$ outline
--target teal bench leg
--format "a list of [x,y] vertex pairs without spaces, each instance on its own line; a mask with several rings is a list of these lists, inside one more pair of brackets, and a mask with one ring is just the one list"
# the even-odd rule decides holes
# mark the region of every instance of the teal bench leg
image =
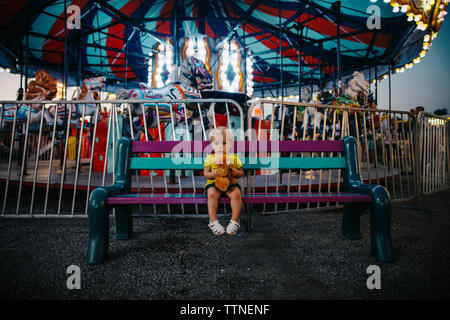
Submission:
[[384,187],[378,185],[372,189],[373,202],[371,203],[370,214],[371,252],[374,257],[383,262],[391,262],[393,259],[392,250],[391,229],[390,225],[391,215],[391,201],[388,193]]
[[241,211],[240,222],[241,228],[237,235],[239,238],[248,236],[252,228],[251,214],[252,214],[253,207],[251,204],[243,203],[242,212]]
[[115,208],[116,235],[116,239],[121,240],[126,240],[132,237],[133,230],[132,211],[132,206],[120,206]]
[[88,264],[97,264],[102,262],[107,258],[109,242],[109,221],[108,208],[106,204],[106,199],[108,194],[107,191],[101,188],[96,188],[93,192],[90,198],[88,208],[89,236],[87,255],[87,260]]
[[362,203],[344,203],[343,215],[342,224],[342,229],[344,236],[350,239],[361,239],[360,230],[360,218]]
[[[370,228],[371,254],[380,261],[387,262],[392,261],[392,248],[390,224],[391,212],[391,201],[388,191],[383,187],[379,185],[366,185],[362,182],[358,167],[357,146],[356,139],[351,136],[343,137],[346,166],[342,173],[345,191],[361,194],[372,195],[373,201],[370,208]],[[359,211],[356,204],[346,204],[344,208],[343,227],[343,231],[345,235],[351,238],[359,235]]]

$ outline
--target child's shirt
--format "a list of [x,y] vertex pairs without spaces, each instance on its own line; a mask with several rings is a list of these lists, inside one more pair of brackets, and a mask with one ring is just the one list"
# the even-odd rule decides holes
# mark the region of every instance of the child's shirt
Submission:
[[[243,167],[243,165],[241,161],[237,155],[235,154],[227,154],[227,162],[228,164],[233,166],[234,169],[239,169]],[[204,163],[204,167],[211,167],[211,172],[214,172],[218,167],[216,161],[216,159],[215,154],[209,154],[205,159]],[[211,184],[215,183],[215,179],[207,179],[205,186]],[[233,177],[230,181],[230,185],[238,183],[237,178]]]

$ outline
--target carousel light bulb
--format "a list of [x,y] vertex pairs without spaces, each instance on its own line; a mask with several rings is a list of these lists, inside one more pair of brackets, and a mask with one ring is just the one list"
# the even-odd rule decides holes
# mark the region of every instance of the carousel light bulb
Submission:
[[398,4],[394,5],[393,10],[394,13],[396,13],[400,11],[400,9],[398,5],[396,5]]
[[389,0],[384,0],[384,3],[389,3],[391,1]]
[[408,9],[408,6],[407,5],[403,5],[401,8],[401,12],[404,13],[406,13]]
[[409,15],[407,21],[412,22],[414,19],[413,15]]
[[373,3],[376,3],[378,1],[376,0],[369,0]]

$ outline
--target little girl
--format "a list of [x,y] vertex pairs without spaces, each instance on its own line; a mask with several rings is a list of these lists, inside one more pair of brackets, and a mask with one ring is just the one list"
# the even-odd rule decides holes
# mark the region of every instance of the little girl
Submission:
[[[232,131],[224,127],[218,127],[210,132],[209,138],[214,152],[205,158],[204,165],[204,176],[207,180],[204,190],[208,197],[208,204],[209,226],[212,231],[215,235],[221,235],[225,233],[225,230],[218,220],[217,215],[220,196],[228,196],[230,199],[230,203],[232,211],[232,217],[226,229],[226,233],[232,235],[236,234],[240,226],[238,222],[242,207],[242,195],[240,186],[237,179],[244,176],[243,165],[241,161],[236,154],[229,152],[233,147],[234,141]],[[223,162],[223,154],[225,154],[233,177],[226,191],[222,191],[217,188],[215,184],[215,179],[217,176],[217,164]]]

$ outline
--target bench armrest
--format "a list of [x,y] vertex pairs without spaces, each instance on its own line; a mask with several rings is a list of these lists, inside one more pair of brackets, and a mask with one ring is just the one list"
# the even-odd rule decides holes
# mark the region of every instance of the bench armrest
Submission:
[[115,174],[113,185],[103,186],[95,188],[90,197],[89,202],[93,205],[100,205],[101,202],[105,201],[107,197],[119,195],[130,191],[131,187],[131,177],[128,171],[129,159],[130,152],[131,148],[131,139],[124,137],[119,139],[117,148],[116,153],[116,157]]
[[390,196],[386,188],[380,185],[372,184],[364,184],[361,178],[358,165],[358,157],[356,139],[351,136],[347,136],[342,139],[344,142],[344,150],[345,154],[346,168],[343,173],[344,191],[349,192],[363,194],[368,195],[372,195],[374,201],[386,204],[390,204]]

